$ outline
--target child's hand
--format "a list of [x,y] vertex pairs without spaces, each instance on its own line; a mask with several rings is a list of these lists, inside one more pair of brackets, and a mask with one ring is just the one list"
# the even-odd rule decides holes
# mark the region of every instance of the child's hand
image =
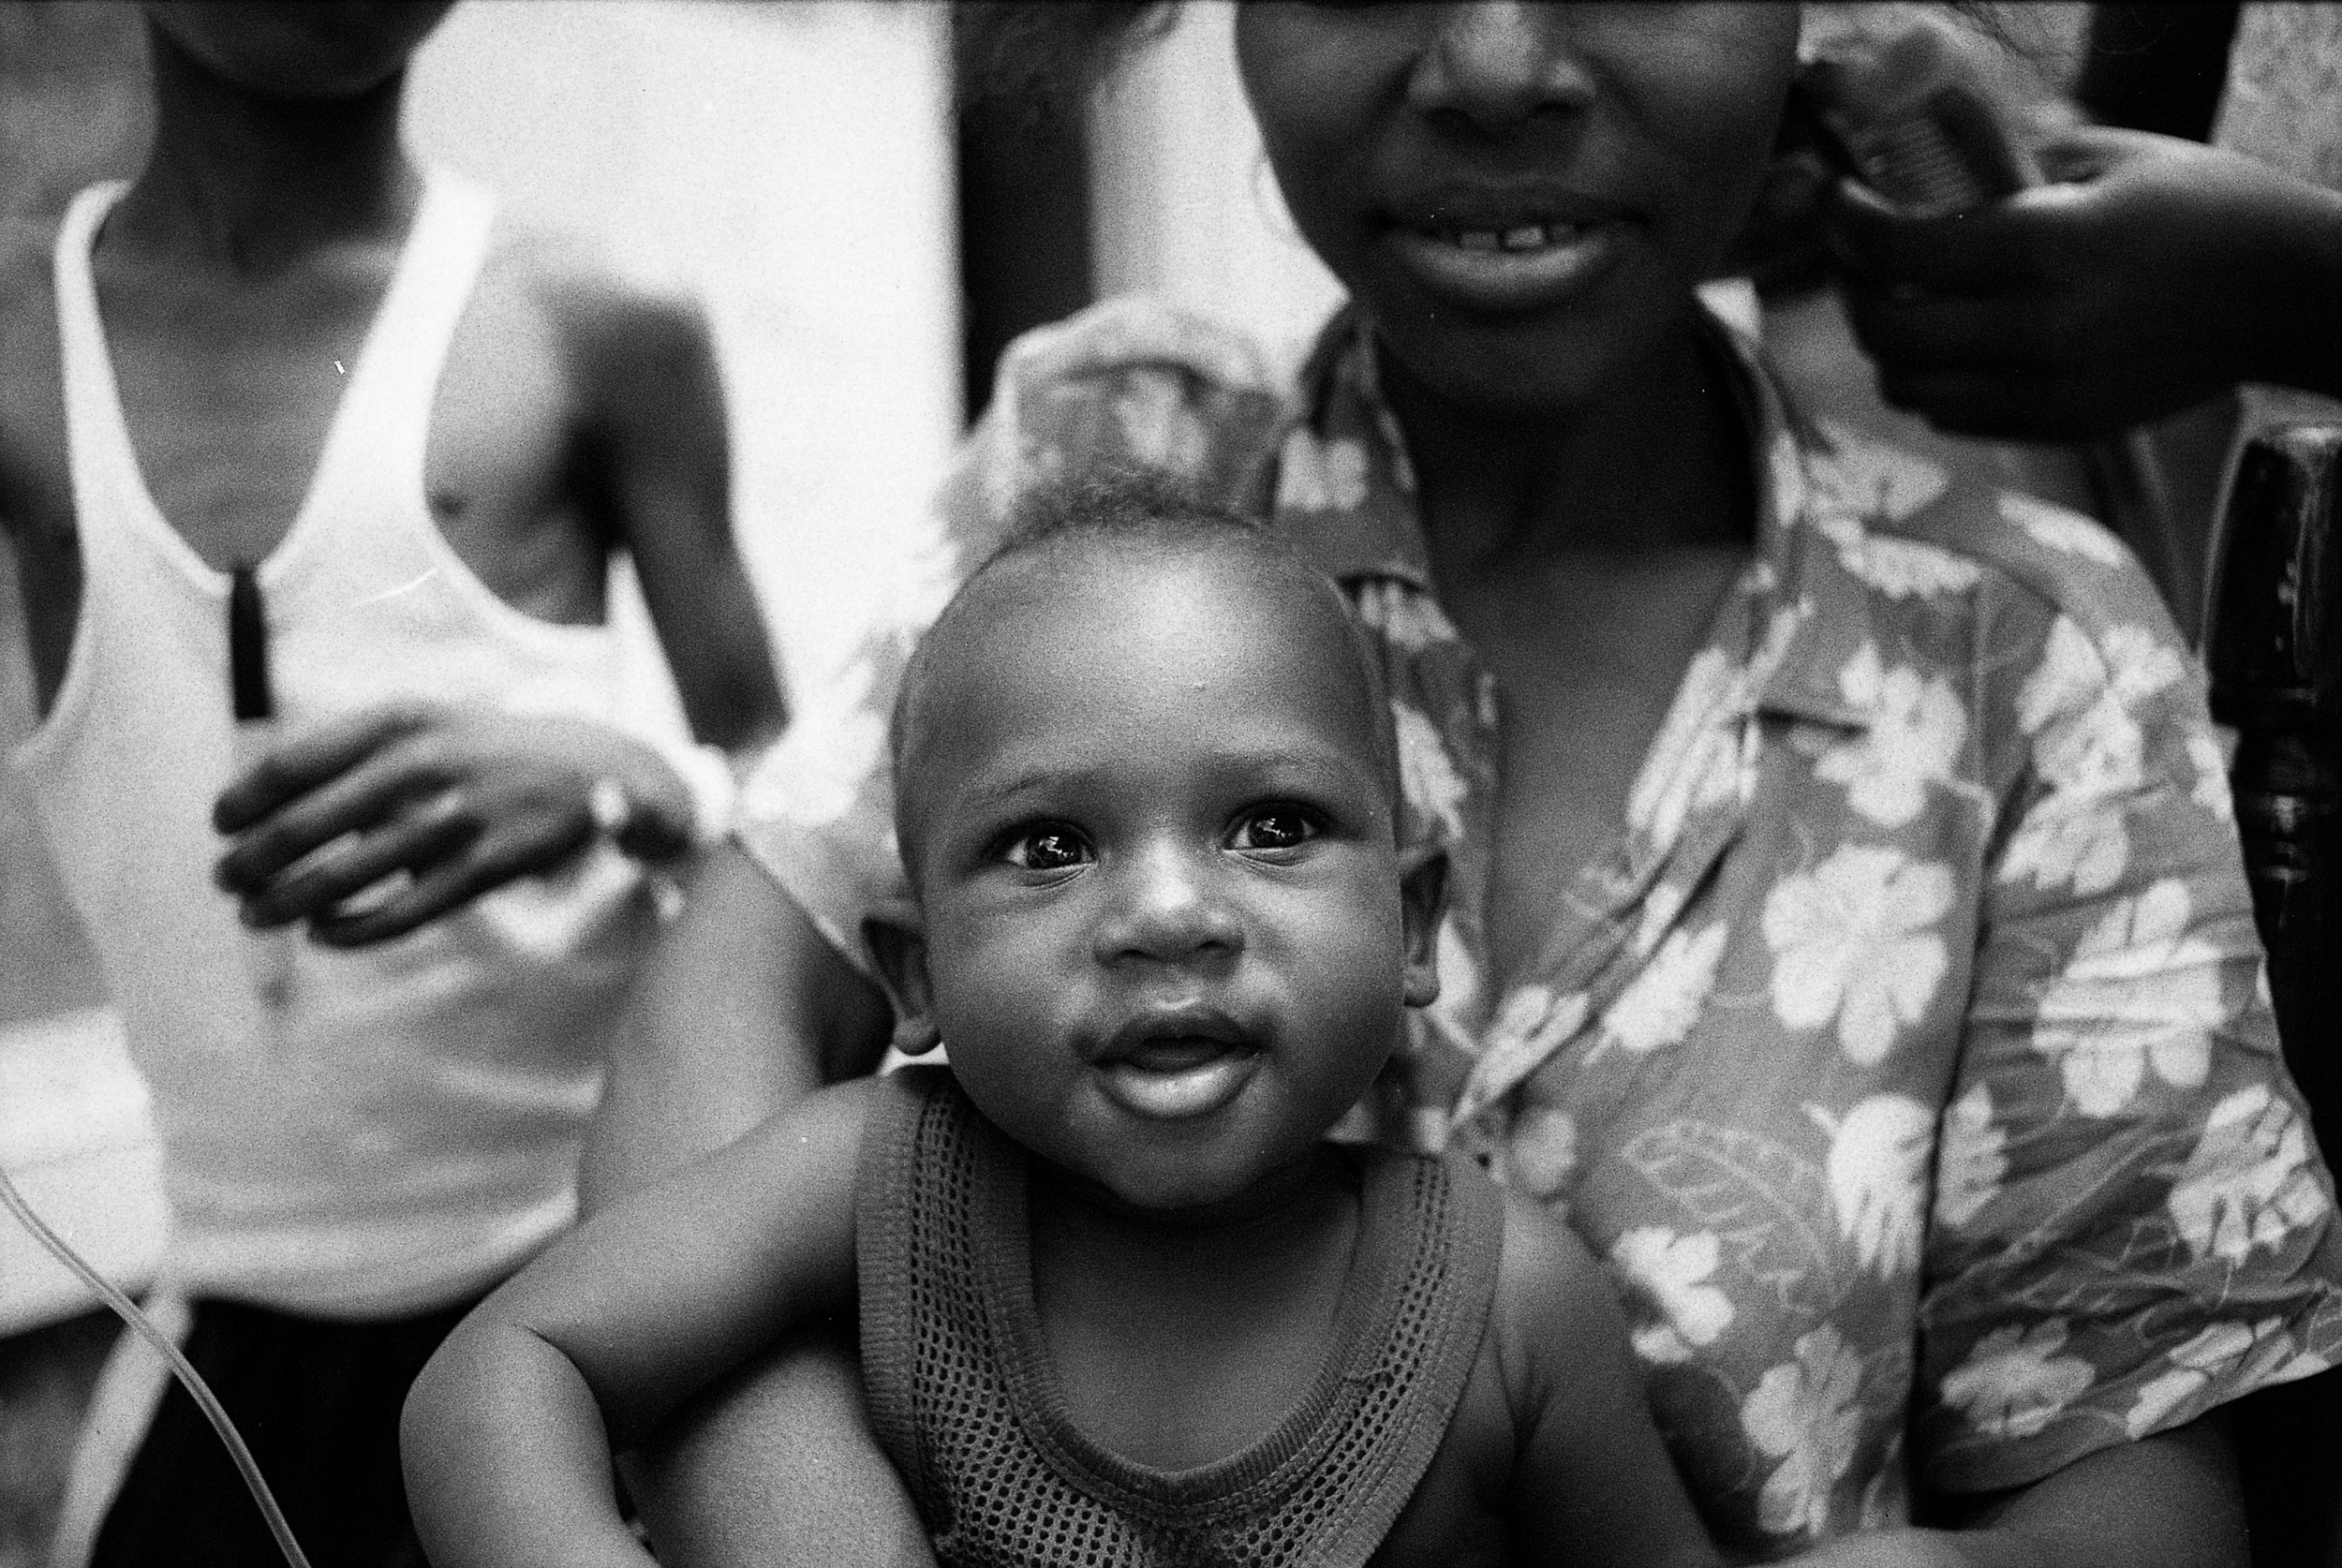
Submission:
[[2321,391],[2342,377],[2342,333],[2334,326],[2342,291],[2342,199],[2246,157],[2175,139],[2095,127],[2060,133],[2037,151],[2054,183],[1961,217],[1909,218],[1850,183],[1833,192],[1829,224],[1857,334],[1878,363],[1882,395],[1949,431],[1987,437],[2058,441],[2097,438],[2177,411],[2244,380],[2280,381]]
[[602,725],[568,717],[518,715],[492,707],[421,703],[385,704],[330,721],[280,743],[224,791],[214,807],[215,826],[236,840],[215,868],[220,886],[243,898],[245,919],[264,928],[307,920],[316,940],[353,948],[395,938],[522,876],[548,871],[587,844],[598,829],[591,799],[600,781],[614,780],[630,806],[626,847],[637,852],[678,851],[689,845],[693,812],[688,788],[651,748]]

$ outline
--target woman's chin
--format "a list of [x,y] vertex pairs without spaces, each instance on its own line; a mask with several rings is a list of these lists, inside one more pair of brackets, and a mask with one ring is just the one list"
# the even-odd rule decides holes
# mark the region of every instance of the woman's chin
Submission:
[[[1620,313],[1549,312],[1534,317],[1487,318],[1437,308],[1376,315],[1386,389],[1403,404],[1407,387],[1453,414],[1490,423],[1525,423],[1569,419],[1592,404],[1629,390],[1639,366],[1651,363],[1666,329],[1652,330],[1650,314],[1623,319]],[[1686,289],[1682,313],[1693,308]]]
[[1395,358],[1413,391],[1450,413],[1490,422],[1522,422],[1568,417],[1596,396],[1619,358],[1589,348],[1580,333],[1560,331],[1525,344],[1518,326],[1491,332],[1453,320],[1437,321],[1411,332],[1383,333],[1386,364]]

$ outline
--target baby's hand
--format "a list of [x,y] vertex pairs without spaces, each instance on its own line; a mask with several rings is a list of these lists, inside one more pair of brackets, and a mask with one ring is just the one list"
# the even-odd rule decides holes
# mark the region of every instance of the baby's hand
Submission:
[[630,804],[627,848],[638,853],[676,852],[689,845],[693,807],[686,786],[650,748],[603,725],[569,717],[521,715],[480,705],[408,702],[381,705],[320,724],[276,746],[227,788],[214,806],[215,826],[236,841],[216,865],[219,885],[243,899],[245,919],[263,928],[307,921],[315,939],[332,946],[358,947],[399,937],[520,877],[552,870],[591,840],[598,827],[592,798],[599,781],[613,780]]
[[2053,182],[1962,216],[1920,220],[1902,214],[1850,182],[1833,191],[1828,221],[1857,334],[1878,364],[1882,395],[1950,432],[1996,438],[2053,441],[2096,439],[2182,409],[2244,380],[2281,381],[2320,390],[2342,374],[2331,318],[2342,282],[2342,198],[2238,155],[2145,133],[2087,127],[2059,133],[2036,151]]

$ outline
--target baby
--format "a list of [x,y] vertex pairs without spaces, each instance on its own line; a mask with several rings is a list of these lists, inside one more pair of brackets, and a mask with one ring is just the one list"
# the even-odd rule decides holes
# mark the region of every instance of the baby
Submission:
[[948,1044],[950,1062],[821,1090],[721,1152],[565,1237],[472,1313],[424,1371],[406,1409],[405,1457],[415,1516],[437,1567],[648,1563],[614,1503],[609,1450],[639,1443],[691,1396],[801,1324],[858,1312],[870,1416],[946,1563],[1694,1564],[1716,1560],[1656,1434],[1603,1276],[1576,1237],[1468,1164],[1337,1146],[1325,1139],[1398,1043],[1404,1008],[1430,1001],[1444,863],[1398,840],[1396,746],[1376,665],[1333,587],[1253,525],[1129,484],[1058,497],[968,582],[919,647],[894,717],[899,843],[917,904],[871,929],[907,1054]]

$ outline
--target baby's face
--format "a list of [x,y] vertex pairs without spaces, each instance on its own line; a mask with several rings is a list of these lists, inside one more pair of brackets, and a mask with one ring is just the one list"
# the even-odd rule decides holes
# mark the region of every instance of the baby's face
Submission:
[[1142,1207],[1187,1207],[1240,1196],[1303,1155],[1367,1087],[1395,1042],[1405,1000],[1428,998],[1427,914],[1404,909],[1389,784],[1374,746],[1375,703],[1337,618],[1289,570],[1229,555],[1118,559],[1093,548],[1006,570],[941,660],[905,763],[912,867],[924,915],[929,1011],[967,1093],[1008,1134],[1061,1168]]

